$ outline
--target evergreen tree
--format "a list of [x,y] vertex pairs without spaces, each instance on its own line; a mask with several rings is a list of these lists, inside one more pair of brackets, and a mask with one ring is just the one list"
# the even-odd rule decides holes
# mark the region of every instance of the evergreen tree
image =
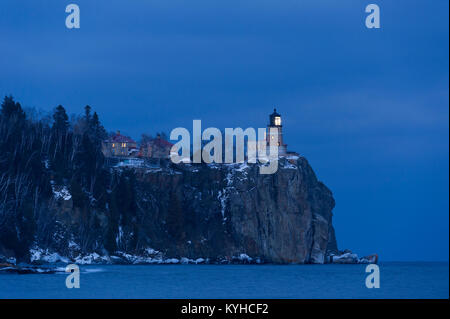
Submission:
[[84,109],[85,109],[85,114],[84,118],[86,123],[89,123],[91,120],[91,107],[88,105],[86,105]]
[[90,134],[94,141],[98,143],[105,139],[106,139],[107,135],[106,131],[102,125],[99,120],[98,114],[94,111],[90,124]]
[[49,156],[50,166],[54,173],[54,178],[58,183],[62,183],[64,178],[68,178],[71,174],[68,170],[69,164],[69,157],[72,141],[68,131],[69,125],[68,117],[63,106],[60,105],[56,107],[53,116],[53,123]]
[[13,97],[11,96],[5,96],[3,102],[1,106],[1,111],[0,113],[3,119],[9,119],[12,117],[16,117],[19,119],[25,119],[25,114],[20,104],[14,101]]
[[[51,232],[53,222],[51,208],[46,202],[54,199],[50,180],[54,181],[54,186],[68,186],[75,207],[81,208],[83,224],[86,230],[98,227],[95,215],[90,213],[98,209],[108,209],[129,215],[125,217],[124,223],[132,227],[134,233],[138,233],[135,223],[137,209],[135,202],[133,186],[135,182],[131,176],[123,180],[118,188],[120,192],[116,194],[118,201],[114,205],[106,191],[110,186],[112,178],[110,172],[103,167],[104,159],[101,149],[101,142],[106,136],[106,132],[100,121],[97,113],[91,114],[91,106],[86,106],[83,115],[79,117],[77,122],[70,124],[64,106],[58,105],[52,115],[52,124],[39,120],[30,120],[21,107],[11,96],[6,96],[1,104],[0,117],[0,178],[0,246],[12,250],[19,259],[25,260],[33,241],[43,240],[36,237],[36,229],[47,229]],[[114,222],[109,228],[108,249],[114,250],[114,237],[118,224]],[[86,237],[84,246],[88,247],[95,239]]]
[[46,185],[49,181],[45,176],[42,161],[42,140],[38,126],[31,121],[27,120],[21,105],[10,96],[4,98],[0,112],[0,190],[0,245],[13,250],[18,260],[25,260],[34,237],[35,227],[35,214],[36,204],[41,194],[48,194]]
[[53,115],[53,124],[52,129],[59,133],[65,134],[67,132],[69,125],[68,117],[65,110],[63,106],[59,105],[60,106],[57,106]]

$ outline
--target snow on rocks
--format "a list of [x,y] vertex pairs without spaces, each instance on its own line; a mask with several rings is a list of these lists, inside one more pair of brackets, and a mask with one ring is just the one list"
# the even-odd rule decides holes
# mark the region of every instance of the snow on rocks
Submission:
[[[86,254],[79,254],[72,258],[59,255],[58,253],[54,252],[34,246],[30,251],[31,259],[31,263],[40,265],[45,264],[65,263],[63,264],[75,263],[81,265],[110,264],[164,264],[168,265],[173,264],[208,264],[212,263],[225,264],[257,264],[261,263],[260,258],[253,258],[244,253],[239,254],[235,256],[224,258],[220,260],[211,260],[208,258],[189,258],[185,257],[175,258],[166,258],[163,253],[152,248],[147,248],[140,255],[126,253],[122,251],[118,251],[111,255],[94,252]],[[72,242],[71,246],[78,248],[78,245]],[[15,262],[10,264],[15,264]]]
[[75,263],[84,265],[87,264],[94,264],[109,263],[110,259],[106,256],[101,256],[95,252],[90,254],[82,256],[82,255],[77,256],[74,261],[75,261]]
[[30,260],[32,263],[35,262],[56,263],[58,262],[69,263],[69,259],[66,257],[61,256],[57,253],[53,252],[53,253],[46,249],[45,250],[38,247],[34,247],[30,249]]
[[345,250],[338,255],[336,255],[332,254],[328,256],[328,261],[329,263],[338,264],[362,264],[377,263],[378,261],[378,255],[374,254],[367,256],[359,258],[357,254],[353,253],[349,250]]
[[56,186],[54,183],[54,181],[51,181],[51,185],[54,196],[57,199],[69,200],[73,197],[72,196],[66,186]]

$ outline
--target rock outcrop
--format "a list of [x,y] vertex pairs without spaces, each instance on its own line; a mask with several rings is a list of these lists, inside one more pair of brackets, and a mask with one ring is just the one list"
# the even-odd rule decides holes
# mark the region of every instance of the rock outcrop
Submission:
[[335,204],[331,191],[319,181],[305,158],[298,156],[280,157],[278,171],[271,175],[259,174],[259,164],[183,164],[175,165],[170,162],[162,162],[160,167],[134,168],[111,168],[111,173],[117,176],[111,183],[111,189],[105,190],[105,198],[92,198],[93,208],[77,207],[69,189],[63,185],[52,185],[54,196],[49,202],[49,216],[40,218],[38,222],[36,241],[30,252],[30,261],[74,261],[82,263],[97,262],[196,262],[217,262],[324,263],[328,261],[327,254],[338,252],[332,221],[332,211]]
[[301,157],[292,157],[291,159],[281,158],[278,173],[271,175],[260,175],[258,166],[245,163],[225,165],[181,165],[171,172],[163,171],[137,171],[139,207],[147,213],[143,228],[149,230],[146,234],[146,244],[159,250],[164,249],[168,255],[192,258],[201,257],[216,260],[230,260],[235,256],[242,254],[268,262],[277,263],[324,263],[328,245],[335,245],[332,227],[332,212],[334,201],[331,193],[325,185],[318,181],[307,161]]

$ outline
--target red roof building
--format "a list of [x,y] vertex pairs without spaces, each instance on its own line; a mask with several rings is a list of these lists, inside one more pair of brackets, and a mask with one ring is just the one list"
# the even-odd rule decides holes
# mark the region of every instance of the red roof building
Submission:
[[117,133],[108,139],[103,141],[102,146],[102,150],[103,154],[107,157],[116,156],[134,156],[138,154],[137,144],[132,138],[120,134],[120,131],[117,131]]
[[173,145],[173,144],[169,142],[162,138],[161,137],[159,133],[156,138],[148,142],[141,146],[139,154],[143,157],[152,158],[169,158],[171,149]]

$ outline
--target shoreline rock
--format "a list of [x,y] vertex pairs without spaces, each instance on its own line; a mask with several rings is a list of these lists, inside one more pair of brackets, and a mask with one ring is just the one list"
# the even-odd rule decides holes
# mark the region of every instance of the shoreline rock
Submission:
[[22,265],[4,264],[0,264],[0,274],[4,273],[17,274],[53,274],[57,272],[61,272],[62,270],[53,267],[51,268],[44,267],[46,268],[29,265]]
[[349,250],[346,250],[338,252],[338,254],[331,254],[327,256],[327,263],[334,264],[377,264],[378,262],[378,256],[377,254],[373,254],[366,256],[362,257],[358,257],[358,255]]

